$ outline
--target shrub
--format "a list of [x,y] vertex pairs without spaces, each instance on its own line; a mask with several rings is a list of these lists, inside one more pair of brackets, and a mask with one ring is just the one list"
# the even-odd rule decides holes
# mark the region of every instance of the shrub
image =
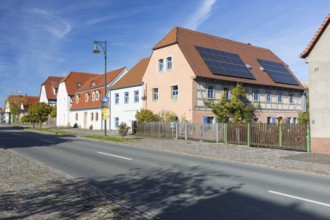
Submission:
[[146,109],[142,109],[142,110],[137,112],[135,116],[137,120],[139,123],[142,122],[149,122],[160,121],[160,116],[156,114],[155,114],[150,110]]
[[122,137],[123,138],[127,135],[128,131],[130,128],[131,127],[128,127],[126,123],[122,122],[119,126],[119,133]]

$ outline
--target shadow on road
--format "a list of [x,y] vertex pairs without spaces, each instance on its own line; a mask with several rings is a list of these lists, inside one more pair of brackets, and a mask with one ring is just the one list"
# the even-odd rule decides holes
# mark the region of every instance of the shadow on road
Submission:
[[[205,175],[200,172],[205,168],[199,166],[187,168],[178,165],[168,169],[157,168],[144,172],[138,169],[132,170],[124,175],[118,175],[110,179],[101,178],[90,180],[78,180],[74,182],[62,181],[51,181],[32,189],[27,187],[17,192],[6,192],[0,195],[0,213],[14,212],[14,215],[1,219],[25,219],[37,214],[51,214],[60,219],[74,219],[84,217],[98,207],[103,206],[108,199],[100,199],[100,194],[87,192],[84,186],[95,186],[106,192],[106,198],[110,197],[125,204],[157,217],[167,219],[263,219],[323,219],[301,209],[298,204],[292,204],[285,206],[244,194],[239,191],[245,186],[239,183],[234,185],[227,183],[227,178],[234,176],[223,171],[216,172]],[[212,177],[221,177],[222,182],[213,182]],[[130,218],[117,216],[113,219],[132,219]],[[102,219],[102,216],[98,216],[93,219]]]

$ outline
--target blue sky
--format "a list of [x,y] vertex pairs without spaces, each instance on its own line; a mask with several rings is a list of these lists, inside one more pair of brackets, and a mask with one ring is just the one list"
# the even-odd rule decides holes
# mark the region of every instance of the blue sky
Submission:
[[170,31],[173,27],[178,26],[242,42],[249,42],[254,45],[270,49],[289,65],[291,69],[302,82],[308,82],[307,64],[298,55],[304,50],[327,15],[330,11],[330,0],[284,0],[280,1],[268,0],[133,0],[45,0],[0,0],[0,107],[4,107],[4,100],[10,95],[19,93],[38,96],[41,84],[51,75],[56,76],[65,76],[71,71],[103,73],[104,60],[102,55],[96,55],[91,52],[93,48],[93,40],[107,40],[108,46],[108,70],[125,66],[129,69],[140,59],[151,55],[151,48]]

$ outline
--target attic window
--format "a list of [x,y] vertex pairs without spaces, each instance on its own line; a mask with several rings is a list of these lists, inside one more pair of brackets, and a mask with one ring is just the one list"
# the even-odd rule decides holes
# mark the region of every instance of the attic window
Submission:
[[96,84],[93,80],[91,83],[91,87],[96,86]]
[[79,89],[82,85],[80,82],[77,82],[77,86]]

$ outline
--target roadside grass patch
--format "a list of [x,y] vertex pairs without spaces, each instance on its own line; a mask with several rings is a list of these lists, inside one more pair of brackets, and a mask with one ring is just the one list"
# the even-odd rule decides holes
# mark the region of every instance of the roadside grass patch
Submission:
[[108,136],[94,135],[86,135],[88,136],[84,136],[82,137],[89,138],[99,140],[111,141],[115,142],[119,142],[123,143],[124,142],[129,142],[133,141],[129,138],[116,137],[112,136]]
[[45,132],[58,134],[61,135],[69,135],[74,133],[58,130],[60,129],[55,129],[41,128],[37,128],[28,127],[24,128],[27,129],[32,130]]

